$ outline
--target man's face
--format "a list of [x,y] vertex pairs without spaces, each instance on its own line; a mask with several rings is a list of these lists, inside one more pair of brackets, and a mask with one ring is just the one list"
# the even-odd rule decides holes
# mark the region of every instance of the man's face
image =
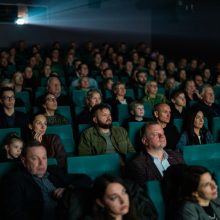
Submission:
[[156,117],[159,122],[168,124],[170,122],[171,110],[169,106],[170,105],[165,104],[161,104],[163,105],[160,105],[159,110],[154,113]]
[[146,134],[142,139],[142,143],[148,148],[150,149],[159,150],[163,149],[166,145],[167,144],[166,139],[163,128],[159,125],[155,124],[157,125],[152,125],[147,129]]
[[111,69],[106,69],[108,70],[104,71],[104,73],[103,77],[106,78],[113,78],[113,73]]
[[47,156],[46,149],[42,146],[35,146],[37,147],[32,147],[27,150],[27,152],[26,156],[22,158],[22,162],[30,174],[40,177],[42,177],[45,175],[47,168]]
[[203,101],[208,105],[212,105],[214,103],[215,99],[215,97],[214,92],[212,88],[206,88],[206,89],[203,96]]
[[203,85],[204,84],[203,81],[202,76],[198,75],[196,75],[194,80],[197,87],[198,86],[199,87]]
[[110,128],[112,124],[112,119],[110,110],[106,108],[105,108],[101,110],[97,110],[96,115],[93,119],[93,121],[98,127],[103,128]]
[[123,96],[124,97],[126,93],[126,89],[124,84],[120,84],[116,87],[115,91],[114,91],[117,96]]
[[8,109],[13,109],[15,105],[15,95],[13,91],[4,91],[1,98],[2,103],[4,107],[4,108],[10,110]]
[[139,73],[137,77],[137,82],[141,84],[141,85],[145,85],[146,81],[147,83],[147,78],[146,73],[142,72],[144,73]]
[[59,79],[55,78],[54,78],[52,79],[51,79],[48,85],[48,92],[51,93],[57,97],[60,95],[61,91],[61,85]]

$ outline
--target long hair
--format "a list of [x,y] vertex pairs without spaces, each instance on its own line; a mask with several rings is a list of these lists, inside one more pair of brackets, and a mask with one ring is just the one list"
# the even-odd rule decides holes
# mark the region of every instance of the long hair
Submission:
[[[196,192],[198,189],[200,181],[201,175],[203,175],[205,173],[209,173],[211,174],[209,170],[206,168],[202,166],[198,166],[192,165],[194,166],[189,166],[188,169],[186,169],[184,173],[182,185],[181,190],[180,197],[179,199],[183,201],[189,201],[193,202],[198,203],[198,202],[197,198],[193,195],[193,192]],[[214,177],[213,178],[214,180]]]
[[[114,183],[118,183],[125,187],[126,190],[128,194],[130,203],[129,208],[129,212],[125,215],[123,217],[124,220],[137,220],[135,207],[134,206],[130,193],[128,190],[128,188],[124,182],[119,178],[107,174],[103,174],[105,175],[100,176],[95,179],[93,188],[94,200],[98,199],[103,200],[104,195],[109,184]],[[94,216],[96,220],[114,220],[114,217],[109,214],[107,209],[104,208],[100,206],[94,201],[94,205],[93,210]]]
[[[187,117],[185,121],[184,127],[184,131],[186,131],[188,136],[189,143],[188,143],[189,145],[194,144],[195,144],[193,140],[195,140],[194,126],[194,122],[197,114],[199,111],[203,112],[202,111],[198,109],[197,108],[193,108],[188,112]],[[203,128],[202,126],[200,133],[202,133],[203,130],[207,130],[206,129],[203,124]]]

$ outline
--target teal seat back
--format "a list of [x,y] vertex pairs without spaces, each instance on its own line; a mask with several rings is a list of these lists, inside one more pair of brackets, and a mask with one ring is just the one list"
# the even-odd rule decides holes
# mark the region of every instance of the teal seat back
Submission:
[[21,132],[20,128],[2,128],[4,129],[0,129],[0,145],[3,144],[4,141],[7,136],[11,133],[15,133],[19,136],[21,136]]
[[219,140],[220,130],[220,117],[213,117],[212,122],[212,130],[211,128],[213,136],[215,142],[219,141],[220,139]]
[[128,135],[130,140],[133,145],[134,146],[139,147],[141,146],[137,146],[140,142],[138,144],[138,141],[140,141],[140,131],[141,127],[146,123],[144,122],[129,122],[128,125]]
[[121,126],[125,120],[130,117],[129,108],[130,107],[126,104],[119,104],[117,105],[118,113],[118,120],[120,124]]
[[78,90],[72,90],[71,97],[73,102],[75,106],[83,106],[85,105],[85,101],[86,91]]
[[120,156],[117,154],[103,154],[105,155],[86,156],[72,157],[68,157],[67,160],[67,172],[70,173],[83,173],[88,175],[93,179],[94,179],[98,176],[106,173],[117,176],[120,176]]
[[162,194],[161,183],[159,181],[155,180],[153,181],[147,181],[146,184],[148,194],[152,201],[157,211],[158,216],[158,220],[164,220],[165,218],[165,205]]
[[30,96],[28,91],[22,91],[20,92],[16,92],[15,94],[16,98],[20,98],[24,103],[25,105],[26,111],[29,111],[31,107],[30,100]]
[[49,158],[47,159],[48,165],[58,165],[56,158]]
[[84,110],[84,106],[75,106],[75,115],[76,117],[79,116],[80,113]]
[[128,97],[132,97],[130,98],[135,99],[134,90],[132,89],[126,89],[126,96]]
[[12,162],[1,162],[0,165],[0,179],[16,167],[16,163]]
[[220,86],[214,86],[213,88],[215,96],[215,99],[220,99]]
[[144,108],[145,112],[144,116],[148,118],[153,118],[153,114],[152,113],[153,109],[151,105],[146,103],[144,103]]
[[213,143],[211,144],[194,145],[184,146],[183,149],[183,157],[186,163],[190,164],[191,163],[195,163],[195,161],[209,160],[213,159],[211,160],[219,159],[220,161],[220,144],[218,143]]
[[68,154],[73,154],[75,150],[75,141],[73,135],[73,130],[71,125],[69,124],[65,125],[61,125],[49,126],[48,125],[46,133],[49,134],[55,134],[59,136],[64,146],[65,150]]
[[25,113],[27,113],[27,111],[26,107],[20,106],[19,107],[15,107],[15,110],[18,111]]

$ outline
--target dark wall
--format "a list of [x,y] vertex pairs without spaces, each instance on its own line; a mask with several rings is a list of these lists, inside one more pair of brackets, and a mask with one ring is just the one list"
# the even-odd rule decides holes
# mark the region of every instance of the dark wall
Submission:
[[93,40],[102,42],[105,41],[123,41],[131,43],[133,42],[144,41],[150,44],[151,40],[151,19],[149,11],[147,8],[141,9],[137,7],[136,0],[123,1],[117,0],[107,0],[99,1],[89,0],[74,0],[64,1],[51,0],[47,1],[33,1],[34,4],[46,5],[47,9],[47,15],[29,15],[29,19],[32,24],[21,26],[19,27],[13,24],[0,24],[1,33],[5,33],[0,35],[0,47],[7,47],[13,42],[17,41],[20,39],[26,39],[30,43],[34,42],[41,43],[47,43],[56,40],[64,42],[68,42],[72,40],[81,41]]

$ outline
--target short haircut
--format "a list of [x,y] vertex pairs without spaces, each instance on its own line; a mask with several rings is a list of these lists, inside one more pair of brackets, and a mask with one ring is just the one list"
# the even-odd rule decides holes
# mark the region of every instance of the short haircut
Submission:
[[113,84],[113,91],[115,91],[119,85],[124,85],[126,89],[126,86],[124,82],[120,81],[119,81]]
[[22,156],[25,157],[26,157],[28,150],[34,147],[44,147],[45,149],[45,151],[47,151],[45,146],[41,143],[38,141],[34,140],[32,141],[31,141],[25,144],[27,145],[23,148],[22,152]]
[[97,111],[99,110],[108,109],[110,112],[111,110],[111,109],[110,105],[109,105],[105,103],[101,103],[96,105],[92,108],[91,113],[91,114],[92,119],[95,115],[96,116]]
[[170,107],[167,103],[163,102],[161,103],[157,103],[159,104],[154,105],[153,109],[153,118],[156,119],[155,114],[154,113],[160,111],[160,107],[163,105],[166,105]]
[[137,78],[139,74],[140,75],[142,73],[144,73],[147,77],[147,72],[144,70],[139,70],[136,72],[136,76]]
[[90,100],[92,97],[94,93],[99,93],[102,98],[102,94],[100,90],[98,89],[93,88],[95,89],[91,89],[86,93],[86,97],[84,97],[88,100]]
[[201,92],[201,93],[202,98],[208,88],[212,89],[213,91],[213,87],[211,85],[207,84],[205,85],[204,85]]
[[140,137],[142,138],[146,136],[147,134],[147,132],[145,131],[147,131],[149,127],[156,125],[161,125],[156,121],[150,121],[148,122],[147,122],[141,127],[140,132]]
[[60,85],[61,83],[61,81],[59,77],[55,75],[51,76],[50,76],[47,81],[47,87],[52,80],[56,79],[60,81]]
[[173,91],[171,95],[171,99],[175,99],[177,97],[181,94],[183,94],[181,93],[185,94],[183,90],[179,89],[177,89]]
[[2,87],[0,90],[0,98],[2,98],[4,93],[4,92],[9,91],[13,92],[15,95],[15,92],[13,88],[7,87]]
[[144,102],[139,100],[134,100],[136,101],[131,102],[129,106],[130,111],[134,111],[137,106],[140,105],[144,106]]

